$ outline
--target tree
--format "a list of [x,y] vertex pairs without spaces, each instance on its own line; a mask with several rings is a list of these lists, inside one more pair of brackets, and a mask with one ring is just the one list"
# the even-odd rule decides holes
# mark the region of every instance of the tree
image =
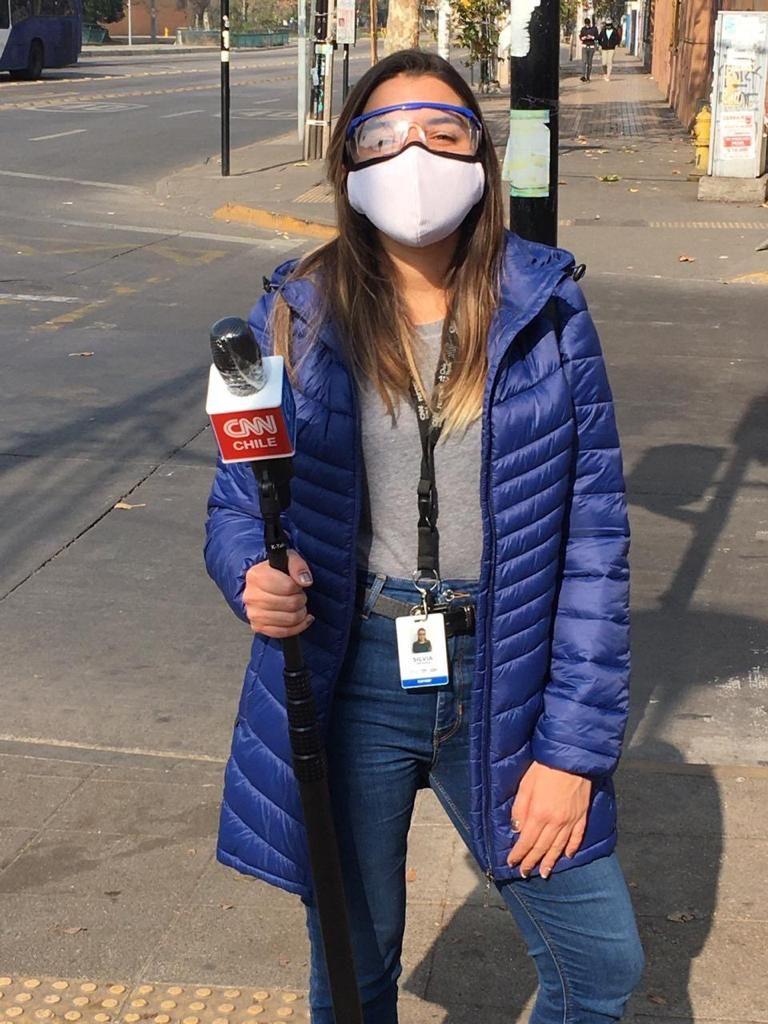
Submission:
[[621,25],[622,18],[626,7],[624,0],[595,0],[594,10],[596,22],[601,22],[607,19],[611,19],[616,26]]
[[105,23],[114,23],[120,21],[124,16],[124,5],[123,0],[83,0],[83,21],[90,24]]
[[420,4],[419,0],[389,0],[386,30],[387,52],[392,53],[402,49],[415,48],[419,47],[419,37],[420,21],[419,14]]
[[509,0],[456,0],[453,6],[457,28],[458,44],[469,51],[466,63],[469,65],[479,61],[487,61],[496,56],[499,32],[498,19],[509,11]]

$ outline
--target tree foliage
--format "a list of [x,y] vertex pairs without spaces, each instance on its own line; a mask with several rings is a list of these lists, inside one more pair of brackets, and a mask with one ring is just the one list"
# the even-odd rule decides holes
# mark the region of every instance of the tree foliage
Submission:
[[83,20],[89,24],[108,24],[120,21],[124,16],[124,5],[123,0],[83,0]]
[[464,47],[469,51],[467,63],[472,64],[478,61],[489,59],[497,53],[499,30],[498,22],[500,17],[509,11],[509,0],[455,0],[453,7],[454,19],[457,29],[457,39],[460,46]]

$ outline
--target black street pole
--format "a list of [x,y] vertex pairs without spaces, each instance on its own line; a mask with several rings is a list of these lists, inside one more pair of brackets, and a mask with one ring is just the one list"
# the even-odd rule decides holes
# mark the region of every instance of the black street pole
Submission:
[[221,176],[230,176],[230,23],[229,0],[221,0],[221,21],[220,25],[221,67]]
[[350,49],[349,44],[345,43],[343,46],[342,82],[342,96],[344,102],[346,100],[349,90],[349,69]]
[[511,56],[510,126],[510,151],[518,153],[514,164],[527,168],[522,179],[510,181],[510,222],[512,230],[526,239],[552,245],[557,244],[557,191],[558,179],[560,22],[559,0],[541,0],[531,16],[529,29],[530,47],[526,56]]

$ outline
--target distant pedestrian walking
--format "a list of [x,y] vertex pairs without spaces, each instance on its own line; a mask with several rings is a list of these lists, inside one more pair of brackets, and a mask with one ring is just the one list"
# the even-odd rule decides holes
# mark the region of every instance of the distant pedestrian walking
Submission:
[[614,53],[621,41],[621,33],[620,29],[614,26],[612,20],[608,19],[604,24],[603,28],[599,34],[598,40],[602,55],[602,61],[605,80],[610,81],[613,67]]
[[598,40],[598,31],[596,26],[593,26],[589,18],[585,18],[584,25],[579,33],[579,37],[582,48],[582,72],[581,81],[586,82],[591,80],[591,76],[594,58]]

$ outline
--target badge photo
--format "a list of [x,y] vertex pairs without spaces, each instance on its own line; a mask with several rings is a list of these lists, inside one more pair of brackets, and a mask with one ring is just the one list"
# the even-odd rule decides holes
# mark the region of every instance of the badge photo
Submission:
[[404,689],[444,686],[449,682],[448,660],[444,617],[439,614],[431,614],[426,617],[422,615],[401,617],[396,620],[397,642],[401,684]]

